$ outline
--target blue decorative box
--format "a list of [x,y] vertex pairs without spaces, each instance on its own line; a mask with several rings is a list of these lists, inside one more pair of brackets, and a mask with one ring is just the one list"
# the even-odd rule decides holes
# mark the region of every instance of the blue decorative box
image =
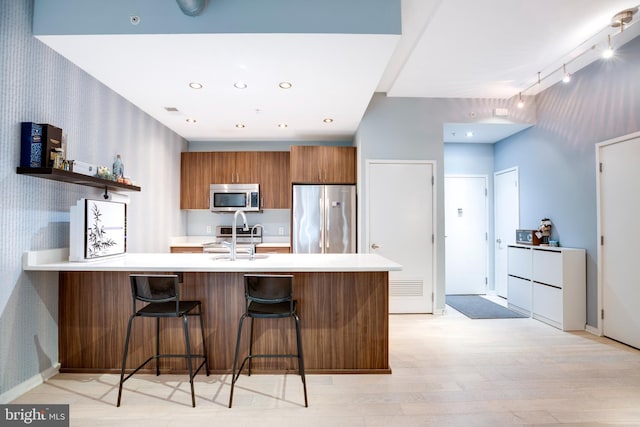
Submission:
[[26,167],[37,168],[46,166],[46,159],[43,165],[43,153],[42,126],[38,124],[30,122],[22,122],[21,127],[21,150],[20,167]]

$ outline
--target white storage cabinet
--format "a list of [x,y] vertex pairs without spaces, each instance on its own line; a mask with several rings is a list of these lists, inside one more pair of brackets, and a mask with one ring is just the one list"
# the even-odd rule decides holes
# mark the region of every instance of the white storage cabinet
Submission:
[[514,246],[508,246],[507,250],[508,260],[508,274],[507,283],[508,307],[527,316],[531,316],[532,304],[532,286],[531,282],[532,274],[532,256],[530,247]]
[[[508,301],[511,308],[529,315],[536,319],[563,330],[584,330],[586,322],[586,253],[584,249],[510,245],[508,249],[508,257],[509,288]],[[511,292],[514,288],[513,302]]]

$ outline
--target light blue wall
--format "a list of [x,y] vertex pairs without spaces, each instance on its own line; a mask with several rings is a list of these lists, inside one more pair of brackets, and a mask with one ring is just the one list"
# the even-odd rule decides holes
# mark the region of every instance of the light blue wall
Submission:
[[435,160],[436,168],[435,234],[436,248],[435,254],[436,282],[433,287],[436,293],[435,307],[437,311],[445,309],[445,290],[444,205],[444,158],[443,123],[491,122],[495,108],[507,108],[510,112],[509,120],[514,123],[535,123],[535,112],[531,106],[520,109],[516,108],[515,100],[487,99],[395,98],[391,98],[382,93],[376,93],[370,103],[356,134],[355,143],[358,148],[359,175],[358,179],[359,191],[358,207],[359,215],[359,248],[364,247],[365,237],[368,231],[362,214],[363,206],[367,206],[366,195],[361,189],[366,188],[366,163],[368,159],[389,160]]
[[101,190],[16,174],[20,156],[20,121],[30,121],[52,124],[62,128],[67,135],[70,158],[110,166],[116,153],[121,153],[125,164],[125,173],[133,178],[143,191],[129,193],[128,250],[132,252],[167,252],[169,237],[186,233],[186,214],[179,211],[179,184],[180,152],[186,150],[185,141],[34,38],[31,33],[33,0],[0,1],[0,165],[0,266],[0,403],[10,399],[14,390],[39,379],[41,374],[58,363],[58,297],[57,274],[22,271],[22,255],[24,251],[69,247],[69,207],[82,197],[101,197]]
[[[72,34],[183,34],[206,33],[325,33],[348,34],[401,34],[400,0],[268,0],[210,0],[204,12],[197,17],[190,17],[183,14],[174,0],[35,0],[34,35]],[[129,19],[131,15],[140,16],[139,25],[132,25]]]
[[[595,143],[640,130],[640,37],[618,49],[615,59],[608,61],[598,61],[574,74],[571,84],[558,83],[537,96],[537,125],[495,145],[495,170],[518,166],[520,177],[520,226],[524,228],[537,228],[542,217],[549,217],[553,223],[552,238],[558,240],[562,246],[583,248],[587,249],[587,309],[588,325],[598,326],[597,305],[597,248]],[[629,187],[619,191],[638,191],[638,183],[629,183]]]
[[493,144],[448,143],[444,143],[444,175],[481,175],[487,177],[488,189],[487,201],[488,205],[488,219],[489,223],[487,248],[488,264],[488,290],[495,290],[494,251],[494,209],[493,186]]

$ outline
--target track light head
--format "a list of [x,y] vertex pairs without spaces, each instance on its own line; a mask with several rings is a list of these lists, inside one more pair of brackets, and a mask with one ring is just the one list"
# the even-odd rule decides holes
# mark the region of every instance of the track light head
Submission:
[[606,49],[602,52],[602,56],[604,59],[608,59],[614,56],[614,51],[611,44],[611,35],[608,35],[608,44]]
[[564,64],[563,67],[563,73],[564,73],[562,81],[565,83],[569,83],[571,80],[571,74],[567,72],[566,68],[566,64]]

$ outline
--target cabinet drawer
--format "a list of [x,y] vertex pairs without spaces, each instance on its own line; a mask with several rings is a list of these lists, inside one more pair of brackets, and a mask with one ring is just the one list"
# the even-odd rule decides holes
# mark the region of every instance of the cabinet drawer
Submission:
[[559,287],[563,287],[563,259],[562,252],[558,251],[538,250],[533,250],[533,280],[539,282],[552,285]]
[[554,287],[537,283],[533,283],[533,308],[532,310],[534,317],[539,316],[544,317],[540,320],[550,320],[558,324],[556,326],[560,327],[562,322],[562,290]]
[[517,277],[508,276],[508,305],[516,307],[527,313],[531,312],[532,301],[531,290],[531,282]]
[[287,247],[277,246],[257,246],[256,249],[256,253],[264,253],[268,254],[281,253],[286,253],[286,254],[290,253],[290,247],[286,246]]
[[202,247],[186,246],[171,246],[170,248],[170,252],[173,253],[203,253],[203,251]]
[[528,248],[514,247],[509,246],[507,254],[508,256],[508,274],[511,275],[527,279],[531,279],[532,272],[531,249]]

